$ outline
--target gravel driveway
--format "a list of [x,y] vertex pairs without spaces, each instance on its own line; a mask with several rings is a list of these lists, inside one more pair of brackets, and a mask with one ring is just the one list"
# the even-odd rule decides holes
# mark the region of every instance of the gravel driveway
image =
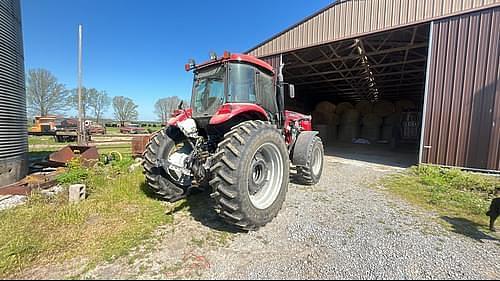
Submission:
[[[227,229],[208,207],[203,194],[194,196],[186,205],[190,208],[174,213],[175,224],[158,230],[155,238],[129,256],[108,264],[101,265],[81,276],[85,278],[157,278],[274,279],[500,279],[500,241],[475,229],[464,234],[448,230],[437,215],[411,206],[377,188],[374,184],[379,177],[398,170],[392,167],[326,156],[326,164],[321,183],[312,188],[291,184],[285,205],[277,218],[271,223],[257,232],[227,234]],[[461,220],[453,218],[444,218],[459,229]]]

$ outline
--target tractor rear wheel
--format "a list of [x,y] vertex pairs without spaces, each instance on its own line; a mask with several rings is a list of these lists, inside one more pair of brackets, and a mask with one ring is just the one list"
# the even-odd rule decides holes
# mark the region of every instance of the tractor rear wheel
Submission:
[[255,230],[271,221],[278,213],[285,199],[289,181],[289,161],[288,152],[282,134],[271,124],[261,121],[246,121],[234,127],[224,135],[224,140],[219,143],[211,169],[214,176],[210,183],[214,191],[212,195],[216,202],[216,211],[229,223],[246,230]]
[[300,184],[309,185],[313,185],[318,183],[322,174],[323,166],[324,151],[321,139],[317,136],[315,136],[309,146],[307,150],[305,150],[307,162],[306,166],[298,166],[297,169],[297,177],[296,177]]
[[158,161],[162,160],[164,163],[168,161],[174,162],[190,154],[192,148],[178,128],[172,127],[167,127],[152,137],[143,154],[144,161],[143,164],[146,181],[148,188],[157,196],[170,202],[174,202],[187,196],[191,182],[191,178],[178,172],[178,169],[172,170],[158,165]]

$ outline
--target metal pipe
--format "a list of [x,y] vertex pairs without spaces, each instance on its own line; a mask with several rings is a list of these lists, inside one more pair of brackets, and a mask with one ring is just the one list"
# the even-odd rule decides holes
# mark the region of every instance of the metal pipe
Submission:
[[82,97],[82,44],[83,28],[81,24],[80,23],[78,30],[78,103],[79,119],[79,123],[78,142],[81,146],[86,144],[86,140],[84,124],[83,116]]

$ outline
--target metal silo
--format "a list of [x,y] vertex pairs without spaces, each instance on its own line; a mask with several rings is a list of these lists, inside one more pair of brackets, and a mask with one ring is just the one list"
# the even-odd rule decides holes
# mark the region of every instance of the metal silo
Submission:
[[20,6],[20,0],[0,0],[0,187],[14,182],[25,176],[27,172],[27,135],[26,102],[24,70],[24,62]]

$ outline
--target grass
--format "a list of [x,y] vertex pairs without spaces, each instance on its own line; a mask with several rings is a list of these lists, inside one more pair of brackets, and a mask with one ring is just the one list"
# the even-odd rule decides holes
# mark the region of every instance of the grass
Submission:
[[29,136],[28,139],[28,144],[31,145],[51,145],[58,144],[53,136]]
[[164,205],[159,201],[150,198],[142,190],[144,178],[140,171],[129,173],[127,169],[132,160],[127,159],[98,169],[86,169],[76,164],[71,166],[68,172],[57,179],[64,184],[79,182],[86,182],[89,195],[87,199],[78,204],[70,204],[67,199],[67,191],[53,197],[47,197],[34,193],[25,204],[12,209],[0,212],[0,278],[12,277],[30,267],[83,259],[89,264],[93,264],[127,254],[129,250],[148,238],[156,227],[171,222],[171,217],[166,215]]
[[[45,156],[64,147],[68,145],[76,144],[75,142],[61,143],[56,142],[54,138],[50,136],[29,136],[28,140],[29,146],[29,154],[30,158],[38,158],[42,156]],[[120,144],[116,144],[98,143],[97,146],[100,153],[108,153],[112,151],[117,151],[126,156],[131,155],[131,143]],[[117,128],[111,128],[114,129],[119,129]]]
[[386,177],[382,180],[382,185],[390,191],[412,203],[437,212],[443,216],[452,216],[468,220],[478,225],[486,226],[489,218],[485,216],[489,206],[491,199],[494,195],[496,189],[500,188],[500,178],[498,177],[462,171],[458,169],[441,168],[435,166],[422,165],[413,167],[404,172]]
[[115,134],[120,134],[120,130],[119,129],[121,128],[117,127],[106,127],[106,134],[117,135]]
[[123,144],[119,145],[113,144],[115,145],[97,145],[98,150],[100,154],[107,154],[113,151],[117,151],[121,153],[124,156],[129,156],[133,153],[132,152],[131,144]]

